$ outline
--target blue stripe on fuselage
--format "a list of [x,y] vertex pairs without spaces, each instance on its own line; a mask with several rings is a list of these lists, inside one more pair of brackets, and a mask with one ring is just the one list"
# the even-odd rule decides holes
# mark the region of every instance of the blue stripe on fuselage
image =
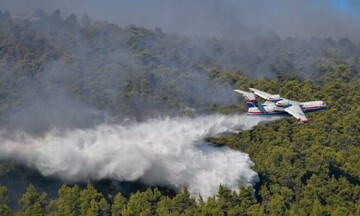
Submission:
[[255,107],[257,106],[252,102],[247,102],[247,104],[248,108]]

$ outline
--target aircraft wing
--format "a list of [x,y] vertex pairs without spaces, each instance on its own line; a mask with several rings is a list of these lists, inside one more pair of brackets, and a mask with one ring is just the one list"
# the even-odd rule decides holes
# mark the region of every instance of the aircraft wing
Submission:
[[284,111],[285,111],[296,118],[296,120],[297,118],[299,123],[307,123],[308,121],[308,120],[300,106],[298,104],[292,103],[290,106],[285,108]]
[[254,92],[254,94],[258,95],[260,97],[265,98],[263,99],[267,100],[273,96],[273,95],[257,89],[253,88],[248,88]]
[[257,100],[256,99],[254,93],[244,91],[235,89],[234,91],[239,93],[243,95],[244,96],[246,100],[253,101]]

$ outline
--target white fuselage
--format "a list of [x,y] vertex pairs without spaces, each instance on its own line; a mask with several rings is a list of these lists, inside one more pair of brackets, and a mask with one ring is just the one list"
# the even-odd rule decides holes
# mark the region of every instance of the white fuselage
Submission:
[[275,103],[268,101],[256,107],[249,107],[248,110],[247,114],[252,115],[282,114],[289,114],[283,110],[285,109],[287,105],[292,104],[299,104],[302,109],[304,112],[308,112],[322,110],[327,108],[327,105],[322,101],[320,101],[298,102],[289,100],[283,102],[279,101]]

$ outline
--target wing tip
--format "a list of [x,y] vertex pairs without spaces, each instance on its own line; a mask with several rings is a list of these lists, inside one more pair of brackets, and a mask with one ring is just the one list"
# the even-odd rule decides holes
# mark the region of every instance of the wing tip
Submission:
[[309,120],[307,119],[298,119],[298,122],[296,123],[301,124],[305,124],[309,122]]

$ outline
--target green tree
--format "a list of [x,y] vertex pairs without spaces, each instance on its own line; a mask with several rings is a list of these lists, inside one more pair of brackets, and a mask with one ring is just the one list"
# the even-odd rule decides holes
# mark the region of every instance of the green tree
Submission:
[[[224,186],[220,184],[219,186],[217,198],[218,199],[217,202],[221,209],[224,214],[227,215],[229,214],[229,210],[233,207],[238,206],[240,205],[240,201],[237,198],[236,193],[234,197],[232,191],[225,186]],[[237,209],[232,209],[232,213],[233,215],[236,214],[235,211],[239,210]]]
[[19,202],[21,206],[21,213],[24,215],[37,215],[35,216],[44,215],[45,213],[45,207],[47,203],[47,194],[45,193],[38,193],[35,187],[31,184],[30,184],[22,197]]
[[150,216],[152,211],[151,203],[150,202],[145,194],[138,191],[134,194],[131,194],[131,195],[127,204],[122,213],[123,216]]
[[97,191],[91,183],[88,183],[86,188],[80,191],[80,195],[79,199],[80,203],[81,215],[87,216],[94,215],[109,215],[110,213],[110,207],[109,205],[102,195],[102,194]]
[[61,215],[79,215],[81,211],[80,208],[80,202],[79,197],[80,193],[79,188],[77,185],[70,187],[64,184],[65,185],[62,185],[58,192],[58,198],[56,202],[56,214]]
[[156,212],[156,214],[160,216],[175,215],[179,215],[179,214],[176,209],[174,202],[169,197],[165,196],[166,197],[162,197],[162,199],[158,202]]
[[196,206],[195,203],[195,199],[190,197],[190,195],[186,187],[185,186],[173,199],[174,204],[175,208],[175,211],[181,214],[186,213],[184,214],[190,215],[194,214]]
[[8,201],[7,192],[7,188],[4,186],[0,186],[0,215],[6,216],[11,215],[12,215],[12,211],[8,205],[9,199]]
[[122,215],[122,211],[126,204],[126,201],[124,197],[121,193],[117,193],[111,206],[111,210],[112,216],[118,216]]
[[209,197],[206,203],[201,198],[199,202],[199,205],[196,212],[197,215],[206,216],[224,216],[225,214],[216,200],[215,197]]
[[286,208],[285,205],[284,197],[280,195],[274,194],[271,198],[269,206],[270,214],[271,215],[277,216],[284,215],[285,213]]

